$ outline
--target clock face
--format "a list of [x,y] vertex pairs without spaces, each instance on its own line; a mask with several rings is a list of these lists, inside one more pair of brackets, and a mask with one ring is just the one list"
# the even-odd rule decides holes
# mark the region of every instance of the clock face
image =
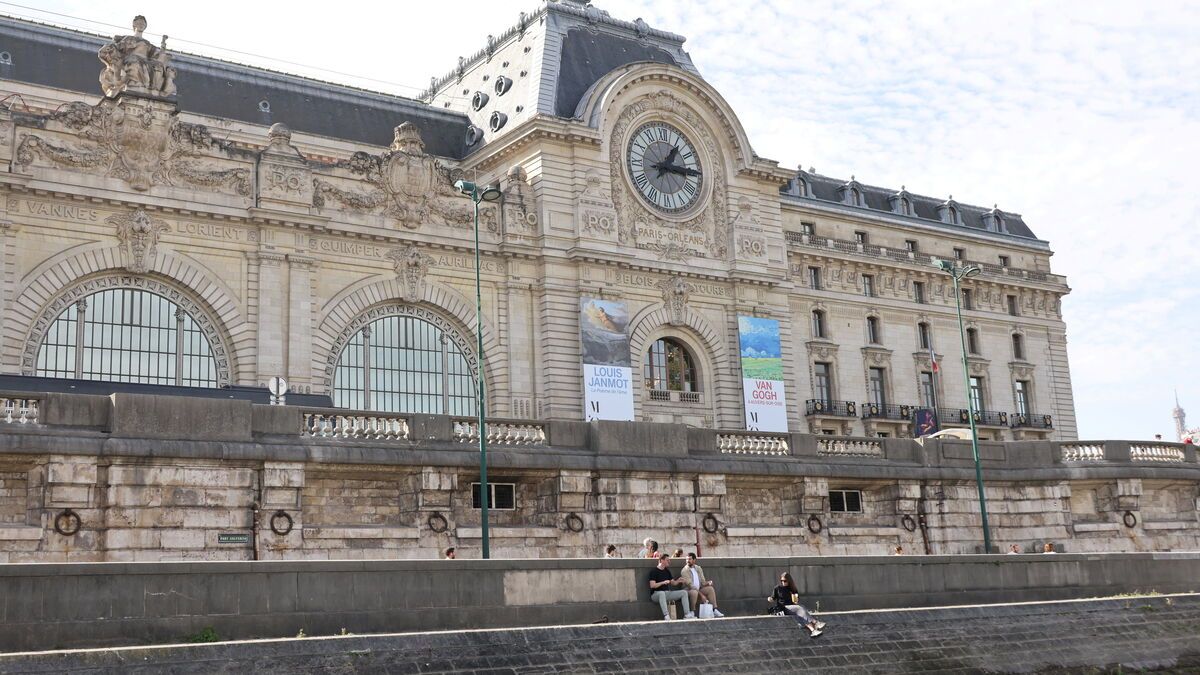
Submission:
[[630,175],[638,191],[645,200],[658,210],[670,213],[682,212],[696,203],[700,196],[702,184],[702,169],[699,157],[690,141],[676,127],[660,122],[651,122],[641,126],[630,137],[627,152],[627,159]]

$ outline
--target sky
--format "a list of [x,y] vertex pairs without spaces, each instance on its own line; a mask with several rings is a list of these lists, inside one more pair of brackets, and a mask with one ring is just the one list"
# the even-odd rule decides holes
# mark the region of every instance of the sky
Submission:
[[[815,167],[819,173],[910,191],[1020,213],[1036,234],[1052,244],[1052,271],[1066,275],[1072,291],[1063,302],[1080,438],[1143,439],[1173,436],[1174,391],[1200,427],[1200,198],[1194,166],[1200,147],[1200,3],[1111,1],[841,0],[597,0],[596,5],[619,19],[643,18],[653,27],[679,33],[702,75],[726,97],[746,129],[756,152],[787,167]],[[0,12],[103,33],[123,32],[135,14],[146,13],[153,39],[165,31],[175,49],[411,96],[516,21],[518,13],[537,10],[537,0],[460,0],[456,2],[260,2],[152,3],[140,1],[25,0],[25,4],[0,3]]]

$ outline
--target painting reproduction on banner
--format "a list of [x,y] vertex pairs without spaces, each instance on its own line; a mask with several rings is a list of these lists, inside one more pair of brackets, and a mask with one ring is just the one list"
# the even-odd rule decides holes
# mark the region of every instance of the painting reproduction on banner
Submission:
[[634,403],[630,349],[628,330],[629,315],[622,301],[581,298],[580,316],[585,402],[585,420],[609,420],[634,421]]
[[743,382],[746,425],[749,431],[788,432],[787,415],[779,325],[778,320],[753,317],[738,317],[739,343]]

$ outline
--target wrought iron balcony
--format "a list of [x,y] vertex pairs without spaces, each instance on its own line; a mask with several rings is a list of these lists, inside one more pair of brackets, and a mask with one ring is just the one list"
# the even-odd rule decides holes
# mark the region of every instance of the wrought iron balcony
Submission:
[[896,404],[863,403],[860,407],[863,419],[875,419],[898,420],[907,421],[912,419],[913,413],[919,406]]
[[[975,425],[992,426],[1009,426],[1009,413],[1002,411],[975,410]],[[939,408],[938,413],[939,422],[944,425],[949,424],[970,425],[970,414],[968,409]]]
[[1011,415],[1012,427],[1016,428],[1047,429],[1053,429],[1052,416],[1048,414],[1033,413],[1023,414],[1019,414]]
[[825,399],[810,399],[806,401],[806,416],[811,416],[818,415],[840,417],[849,417],[854,418],[858,416],[858,407],[856,403],[852,401],[824,400]]

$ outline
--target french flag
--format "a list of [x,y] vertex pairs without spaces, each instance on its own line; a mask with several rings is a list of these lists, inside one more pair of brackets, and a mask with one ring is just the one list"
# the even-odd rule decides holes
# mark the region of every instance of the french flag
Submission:
[[932,348],[932,345],[930,345],[929,352],[932,373],[937,374],[940,370],[940,368],[935,355]]

